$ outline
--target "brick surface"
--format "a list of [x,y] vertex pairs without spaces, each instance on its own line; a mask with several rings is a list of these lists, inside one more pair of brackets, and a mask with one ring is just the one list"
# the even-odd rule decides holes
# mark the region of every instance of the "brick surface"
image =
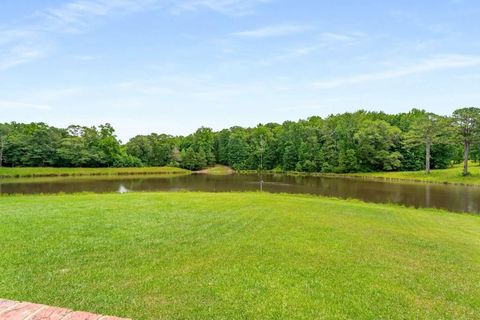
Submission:
[[18,304],[18,302],[6,300],[0,300],[0,314],[13,307]]
[[19,303],[14,306],[14,307],[9,309],[5,311],[0,314],[0,319],[5,320],[22,320],[26,319],[37,311],[42,308],[42,305],[29,303]]
[[75,312],[68,314],[63,320],[97,320],[102,316],[84,312]]
[[129,320],[129,319],[107,316],[96,315],[92,313],[84,312],[77,312],[67,309],[25,302],[19,302],[0,299],[0,320]]
[[34,315],[30,318],[27,320],[61,320],[68,314],[72,312],[71,310],[61,308],[51,307],[47,307],[47,306],[41,310]]

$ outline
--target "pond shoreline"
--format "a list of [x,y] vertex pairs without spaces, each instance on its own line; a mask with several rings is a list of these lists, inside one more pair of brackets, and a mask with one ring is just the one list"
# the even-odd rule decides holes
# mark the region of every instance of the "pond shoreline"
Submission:
[[43,167],[36,168],[30,167],[20,167],[8,168],[4,167],[0,169],[0,179],[23,178],[69,177],[96,176],[106,176],[153,175],[168,175],[189,174],[193,173],[189,170],[174,167],[143,167],[121,168],[65,168]]
[[433,170],[431,174],[427,176],[424,172],[415,171],[393,172],[336,173],[306,172],[266,170],[261,172],[257,170],[235,170],[230,167],[221,165],[217,165],[200,170],[192,171],[176,167],[148,167],[126,168],[63,168],[43,167],[35,168],[27,167],[5,168],[7,167],[0,168],[0,179],[33,178],[63,177],[108,176],[131,176],[196,174],[207,175],[233,175],[237,174],[242,175],[256,174],[314,177],[347,178],[349,179],[394,182],[427,183],[429,184],[450,185],[454,185],[472,187],[480,187],[480,167],[476,166],[471,166],[472,175],[464,177],[457,173],[461,169],[458,167],[443,169]]
[[[444,180],[430,180],[433,176],[427,176],[424,172],[414,171],[392,172],[381,172],[347,173],[328,173],[314,172],[310,173],[306,172],[288,171],[277,171],[267,170],[260,173],[258,170],[242,170],[235,172],[239,174],[261,174],[294,176],[315,177],[321,177],[342,178],[389,182],[399,182],[422,183],[441,185],[453,185],[471,187],[480,187],[480,178],[477,174],[464,177],[460,175],[457,177],[453,177],[456,179],[478,179],[479,181],[470,181],[462,182],[445,180],[448,179],[453,179],[450,177],[445,177]],[[409,174],[424,175],[424,177],[388,177],[393,174]],[[457,167],[446,169],[440,169],[432,171],[431,175],[435,172],[440,173],[457,169]],[[474,170],[480,172],[477,165]]]

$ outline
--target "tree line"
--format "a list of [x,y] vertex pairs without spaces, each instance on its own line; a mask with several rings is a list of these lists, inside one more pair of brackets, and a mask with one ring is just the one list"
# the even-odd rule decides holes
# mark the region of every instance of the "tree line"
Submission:
[[124,144],[116,137],[114,128],[108,124],[92,127],[74,125],[67,128],[56,128],[43,123],[0,123],[0,166],[108,167],[159,166],[171,165],[196,170],[215,164],[223,164],[238,170],[267,170],[336,173],[403,170],[408,171],[424,169],[428,174],[432,168],[445,168],[455,163],[464,162],[464,174],[468,174],[468,160],[480,160],[480,108],[461,108],[448,117],[416,109],[409,112],[396,114],[362,111],[334,115],[324,118],[316,116],[294,122],[260,124],[252,128],[234,127],[216,132],[209,128],[202,127],[189,136],[175,136],[164,134],[137,135]]

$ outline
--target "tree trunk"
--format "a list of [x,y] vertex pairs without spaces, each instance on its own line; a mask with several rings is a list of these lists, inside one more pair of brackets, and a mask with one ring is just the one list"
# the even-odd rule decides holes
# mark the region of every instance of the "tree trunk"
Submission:
[[465,140],[464,147],[464,165],[463,174],[464,176],[468,175],[468,162],[469,158],[470,142],[466,141]]
[[425,164],[425,172],[426,174],[430,174],[430,168],[431,150],[431,143],[427,141],[426,146]]

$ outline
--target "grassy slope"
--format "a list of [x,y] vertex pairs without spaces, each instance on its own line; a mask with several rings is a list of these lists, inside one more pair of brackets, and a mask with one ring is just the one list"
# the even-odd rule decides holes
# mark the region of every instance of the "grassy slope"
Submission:
[[469,168],[471,175],[467,176],[462,175],[463,166],[458,165],[451,168],[446,169],[432,170],[430,174],[426,175],[424,171],[406,172],[384,172],[366,173],[348,174],[348,176],[371,178],[376,178],[398,180],[405,180],[422,181],[440,183],[448,183],[472,185],[480,185],[480,166],[477,164],[471,164]]
[[0,177],[6,178],[13,177],[37,177],[60,176],[74,176],[97,175],[117,175],[150,174],[168,174],[189,173],[189,171],[183,169],[171,167],[153,167],[131,168],[51,168],[47,167],[43,168],[19,167],[14,168],[0,167]]
[[371,318],[406,319],[475,319],[480,313],[480,217],[429,210],[421,210],[305,196],[263,194],[259,193],[141,193],[135,194],[31,196],[0,197],[0,298],[24,300],[139,319],[236,319],[247,318],[268,319]]
[[212,167],[210,167],[199,171],[197,172],[211,175],[230,175],[235,173],[235,171],[231,168],[227,166],[221,165],[216,165]]

